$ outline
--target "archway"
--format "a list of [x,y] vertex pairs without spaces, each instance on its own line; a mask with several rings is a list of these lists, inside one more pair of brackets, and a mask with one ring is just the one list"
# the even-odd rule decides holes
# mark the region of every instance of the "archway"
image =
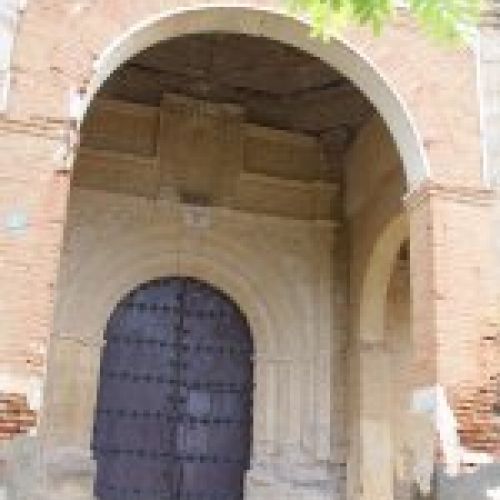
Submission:
[[327,44],[310,36],[308,23],[302,20],[290,18],[277,11],[236,6],[210,6],[203,7],[168,10],[136,24],[111,43],[95,61],[92,79],[85,90],[77,99],[81,102],[73,108],[74,118],[81,123],[92,100],[106,79],[125,62],[145,49],[161,41],[198,33],[236,33],[268,38],[297,48],[322,60],[331,67],[339,71],[352,81],[373,104],[383,118],[392,134],[402,159],[409,192],[430,174],[427,157],[420,134],[405,103],[381,72],[358,49],[339,37]]
[[[332,307],[334,273],[341,273],[331,261],[333,252],[341,253],[335,230],[341,223],[336,196],[341,191],[339,178],[317,176],[322,156],[314,141],[300,130],[271,130],[242,126],[240,110],[220,102],[215,107],[200,101],[168,94],[160,103],[149,107],[137,102],[102,104],[120,116],[130,115],[135,123],[142,121],[160,123],[159,140],[170,140],[166,149],[151,147],[149,157],[135,151],[115,152],[86,141],[84,126],[79,168],[74,169],[73,189],[83,193],[74,196],[75,228],[96,223],[96,215],[104,225],[90,238],[93,245],[80,269],[90,268],[95,273],[94,259],[110,263],[104,268],[120,270],[113,280],[127,267],[126,275],[135,266],[146,269],[152,260],[160,269],[193,257],[203,262],[207,251],[212,253],[213,233],[230,228],[232,233],[221,238],[230,250],[232,270],[245,275],[244,288],[260,280],[258,301],[278,318],[268,335],[274,351],[259,352],[260,380],[259,417],[258,452],[254,458],[248,498],[263,498],[274,495],[295,495],[306,499],[312,490],[321,498],[328,498],[335,489],[344,496],[343,462],[344,416],[339,396],[330,393],[331,379],[342,388],[344,383],[341,351],[342,339],[337,337],[338,347],[332,347],[332,332],[337,328],[341,337],[346,331],[333,325],[347,303],[340,300]],[[334,65],[377,104],[388,124],[397,131],[400,151],[405,157],[406,184],[411,187],[426,174],[425,162],[418,136],[412,132],[411,120],[396,96],[372,67],[350,48],[338,41],[327,47],[310,39],[306,26],[277,15],[236,8],[176,12],[134,30],[96,64],[95,90],[104,89],[100,84],[108,74],[117,75],[134,54],[160,40],[196,38],[198,33],[231,37],[230,33],[245,33],[244,37],[262,42],[276,40],[307,54],[313,54],[330,68]],[[297,178],[297,171],[261,171],[262,165],[253,164],[244,181],[265,182],[283,190],[295,190],[293,196],[268,198],[283,204],[281,212],[265,213],[270,206],[253,200],[252,205],[230,205],[234,199],[225,192],[204,206],[206,199],[169,183],[166,190],[134,191],[140,184],[134,175],[128,185],[121,169],[127,162],[144,166],[142,172],[156,173],[154,167],[173,164],[167,156],[181,142],[162,135],[162,124],[174,130],[168,114],[174,108],[181,118],[176,123],[182,138],[182,123],[185,116],[197,116],[198,124],[208,117],[232,125],[227,129],[242,134],[216,146],[226,153],[242,140],[260,141],[268,133],[281,148],[305,148],[308,153]],[[227,209],[234,211],[256,211],[267,218],[255,234],[267,225],[266,238],[251,238],[234,230],[241,219],[227,217]],[[96,185],[83,166],[84,155],[94,156],[95,172],[102,176],[105,166],[117,166],[118,175],[107,186],[101,176]],[[286,232],[270,221],[273,217],[299,219],[299,224],[284,223]],[[137,263],[129,248],[140,240],[144,262]],[[77,282],[71,283],[71,256],[65,264],[70,271],[63,281],[78,296]],[[196,272],[203,277],[214,271],[205,263]],[[78,244],[78,231],[71,231],[69,248]],[[210,258],[215,262],[226,259],[226,253],[222,251]],[[211,231],[210,211],[220,217]],[[332,416],[331,398],[337,398],[337,415]],[[89,336],[97,344],[100,332],[93,330]],[[93,282],[89,290],[96,289],[94,274],[83,279]],[[242,161],[237,150],[230,167]],[[312,250],[308,247],[311,233],[317,246]],[[181,151],[181,155],[192,154],[193,145]],[[65,329],[72,324],[71,314],[63,323]],[[273,244],[271,252],[265,247],[267,237]],[[101,213],[88,214],[94,207],[100,207]],[[143,231],[139,224],[149,225],[152,231]],[[310,172],[312,150],[315,173]],[[252,217],[243,221],[250,228]],[[88,113],[86,125],[94,118]],[[245,245],[253,251],[241,252]],[[279,159],[285,165],[290,168],[290,162]],[[61,292],[61,305],[67,300]],[[175,252],[168,251],[173,242]],[[242,26],[242,18],[250,24]],[[101,104],[95,99],[95,109]],[[243,162],[250,156],[243,154]]]
[[361,287],[360,296],[360,308],[359,319],[360,341],[368,344],[375,344],[383,342],[385,322],[384,315],[388,289],[393,269],[402,245],[409,236],[409,226],[406,214],[402,213],[391,218],[382,228],[374,243],[370,256],[367,260],[364,277]]
[[247,320],[230,298],[205,283],[192,279],[177,277],[160,279],[143,284],[128,294],[113,311],[107,326],[101,360],[100,377],[94,427],[93,447],[97,468],[94,493],[101,500],[130,497],[186,499],[195,498],[242,498],[245,472],[249,466],[252,411],[252,365],[253,343]]
[[[53,123],[57,138],[46,139],[47,131],[29,142],[13,164],[31,166],[36,151],[37,169],[17,168],[19,172],[34,174],[26,184],[33,194],[33,213],[40,209],[40,243],[34,247],[48,249],[27,258],[26,271],[15,279],[22,284],[34,264],[40,273],[25,282],[39,285],[46,291],[53,288],[55,267],[60,255],[59,237],[66,222],[64,201],[69,189],[68,164],[63,164],[66,141],[59,136],[60,123],[68,123],[67,131],[74,123],[69,117],[81,122],[86,106],[107,76],[129,57],[160,40],[209,31],[247,33],[255,37],[279,40],[302,49],[337,67],[367,95],[381,113],[396,139],[404,164],[410,191],[423,178],[429,175],[424,148],[432,155],[433,172],[438,180],[445,181],[453,169],[450,179],[466,185],[476,178],[477,163],[474,154],[477,134],[473,133],[475,116],[470,75],[472,71],[471,54],[448,59],[423,43],[415,43],[419,38],[404,21],[390,32],[394,35],[388,43],[373,41],[356,31],[352,36],[353,45],[338,39],[326,46],[309,38],[307,23],[283,17],[273,0],[264,8],[256,2],[240,7],[203,4],[182,1],[174,5],[154,0],[146,0],[138,3],[123,2],[112,5],[114,11],[106,17],[105,12],[111,6],[105,1],[88,7],[77,5],[70,15],[78,11],[70,23],[61,23],[61,29],[53,29],[60,21],[59,16],[53,16],[40,40],[33,40],[39,35],[28,22],[21,35],[21,64],[16,85],[17,99],[14,116],[43,117],[34,128],[43,127],[42,122]],[[314,463],[328,463],[332,429],[330,414],[332,393],[327,390],[332,368],[340,357],[330,349],[332,325],[338,318],[328,294],[334,286],[325,278],[334,266],[326,264],[333,254],[331,241],[321,247],[325,240],[338,240],[338,233],[324,235],[325,220],[315,220],[306,231],[293,227],[284,239],[274,227],[263,234],[257,224],[253,226],[255,242],[234,230],[231,237],[239,243],[261,245],[251,269],[238,285],[241,290],[258,290],[265,295],[265,300],[259,295],[256,309],[275,312],[279,309],[279,338],[272,353],[266,352],[260,359],[267,366],[262,379],[269,380],[265,401],[273,400],[274,394],[279,395],[277,404],[260,412],[267,426],[260,442],[270,456],[284,456],[295,464],[306,464],[299,475],[296,469],[286,468],[287,477],[274,461],[267,470],[274,469],[278,485],[297,483],[296,478],[300,475],[303,484],[311,484],[306,456]],[[182,237],[181,251],[165,255],[169,242],[157,207],[166,200],[143,200],[120,204],[118,197],[102,195],[99,201],[97,196],[82,196],[80,208],[86,203],[101,208],[100,216],[108,215],[107,208],[114,208],[116,218],[107,225],[95,226],[93,235],[86,234],[89,212],[79,214],[72,230],[72,242],[62,251],[66,274],[61,282],[66,286],[75,276],[85,275],[85,266],[66,255],[66,249],[75,256],[81,247],[88,257],[98,254],[96,261],[121,265],[123,274],[118,276],[113,284],[113,293],[118,293],[117,280],[121,284],[142,281],[139,269],[148,273],[154,268],[154,275],[163,275],[171,262],[189,244],[196,255],[196,275],[207,276],[205,236],[193,235],[199,228],[186,236],[177,226],[169,229],[169,236]],[[59,419],[67,428],[53,423],[58,429],[52,437],[56,442],[86,448],[87,442],[80,436],[70,435],[72,429],[82,429],[87,423],[74,394],[83,394],[82,401],[92,392],[87,390],[95,371],[91,357],[84,353],[86,349],[94,354],[100,348],[100,329],[85,330],[69,316],[70,320],[57,327],[49,350],[66,361],[61,363],[67,376],[61,377],[64,394],[54,407]],[[36,391],[41,393],[46,359],[45,349],[51,324],[53,293],[42,293],[29,314],[16,313],[16,332],[36,330],[37,343],[33,348],[39,356],[40,373],[36,381]],[[158,246],[144,247],[140,255],[155,264],[140,266],[116,252],[116,245],[103,251],[104,239],[107,245],[120,231],[135,230],[145,221],[153,226],[151,240],[159,241]],[[452,92],[439,82],[437,72],[421,73],[422,64],[437,67],[445,60],[450,61],[449,68],[468,68],[468,72]],[[39,43],[48,59],[33,69],[28,69],[28,59],[23,57],[24,49]],[[269,253],[275,252],[284,258],[275,258],[256,279],[255,270],[262,270],[262,248]],[[453,132],[459,132],[460,140],[449,140],[449,123],[455,123],[458,116],[466,117]],[[233,276],[238,274],[238,264],[232,260],[219,266]],[[58,384],[52,382],[62,373],[50,366],[47,387]],[[411,49],[401,61],[400,41],[406,38]],[[286,427],[278,424],[288,410],[294,417]],[[73,297],[74,311],[82,304],[75,284]],[[269,276],[288,275],[288,280],[283,279],[279,287],[275,285]],[[30,19],[35,19],[43,7],[35,2]],[[310,235],[317,248],[303,251]],[[314,485],[327,483],[319,472],[314,478]],[[43,93],[32,92],[32,81],[38,81]],[[265,247],[265,238],[286,241]],[[284,487],[277,496],[298,496]],[[80,381],[85,379],[85,391],[73,391]],[[440,109],[433,109],[431,102],[437,98],[441,104]],[[94,313],[88,304],[97,302],[93,296],[83,308]],[[274,325],[267,333],[272,340],[276,338]],[[35,326],[31,324],[31,317],[44,318]],[[51,394],[47,389],[46,408],[51,406]],[[304,264],[307,251],[313,271]],[[268,479],[257,476],[255,483],[259,486]],[[99,290],[100,284],[94,283],[87,291]],[[411,113],[417,117],[418,129],[413,125]],[[295,282],[289,276],[298,276],[299,286],[294,288]],[[334,432],[342,435],[342,425],[337,425]],[[280,305],[269,306],[268,299],[276,300]],[[74,370],[73,360],[80,364],[81,370]],[[97,266],[91,269],[99,275],[102,269]],[[80,378],[72,375],[74,371],[86,375]],[[84,276],[88,284],[95,276]],[[346,297],[339,292],[339,304]],[[169,211],[169,205],[160,215],[165,216]],[[117,240],[128,241],[120,233]],[[472,137],[470,141],[461,141],[462,137]],[[67,291],[63,288],[59,295],[64,296]],[[96,60],[92,73],[91,60]],[[157,248],[162,253],[161,257],[155,253]],[[106,51],[101,50],[108,44],[110,48]],[[311,492],[302,492],[306,498]],[[254,285],[259,280],[260,289]],[[91,239],[95,246],[88,245]],[[303,343],[308,349],[301,349]]]
[[[408,239],[409,231],[407,216],[402,212],[383,221],[370,245],[371,250],[366,260],[359,292],[359,325],[357,333],[357,340],[359,347],[359,429],[359,450],[361,466],[358,477],[366,499],[385,498],[410,498],[407,481],[411,484],[407,470],[403,470],[402,461],[408,462],[410,452],[406,447],[408,438],[407,421],[409,406],[409,377],[407,372],[399,371],[403,362],[408,361],[408,353],[411,349],[409,316],[410,298]],[[408,455],[402,459],[402,448]]]

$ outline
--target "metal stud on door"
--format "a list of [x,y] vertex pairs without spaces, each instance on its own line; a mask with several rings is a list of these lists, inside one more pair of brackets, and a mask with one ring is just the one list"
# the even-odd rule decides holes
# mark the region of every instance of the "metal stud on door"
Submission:
[[252,362],[253,345],[250,331],[246,320],[235,304],[222,293],[204,283],[188,278],[167,278],[153,281],[141,286],[128,295],[117,307],[110,319],[105,334],[106,343],[102,353],[100,379],[94,429],[94,454],[97,464],[95,495],[101,500],[135,499],[196,500],[235,500],[243,498],[244,473],[249,464],[251,434],[253,381]]

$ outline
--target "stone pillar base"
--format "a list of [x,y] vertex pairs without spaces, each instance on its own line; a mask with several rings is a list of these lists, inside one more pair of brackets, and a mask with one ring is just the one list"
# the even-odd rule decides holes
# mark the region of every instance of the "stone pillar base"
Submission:
[[[67,447],[44,449],[36,437],[23,437],[8,443],[0,452],[0,465],[2,465],[0,477],[0,500],[95,500],[93,489],[95,474],[95,463],[92,458],[90,450]],[[287,457],[255,461],[247,474],[245,488],[245,500],[345,500],[345,468],[331,464],[301,460],[293,460]]]
[[34,437],[22,437],[6,444],[1,450],[0,459],[3,464],[3,473],[0,481],[0,500],[95,500],[93,494],[93,486],[95,474],[95,464],[91,457],[91,451],[71,448],[44,449],[38,439]]
[[289,461],[285,458],[274,460],[254,462],[247,474],[245,489],[245,500],[338,500],[343,499],[343,486],[344,482],[335,471],[331,464],[323,463],[309,463]]

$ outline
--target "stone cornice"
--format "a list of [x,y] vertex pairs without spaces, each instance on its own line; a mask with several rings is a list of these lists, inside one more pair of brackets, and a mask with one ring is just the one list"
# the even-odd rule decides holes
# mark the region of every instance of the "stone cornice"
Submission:
[[407,210],[410,211],[414,210],[431,197],[465,204],[486,206],[491,204],[496,197],[496,191],[490,188],[475,186],[453,185],[454,184],[447,185],[439,183],[430,179],[426,179],[417,186],[409,193],[405,197],[403,201]]

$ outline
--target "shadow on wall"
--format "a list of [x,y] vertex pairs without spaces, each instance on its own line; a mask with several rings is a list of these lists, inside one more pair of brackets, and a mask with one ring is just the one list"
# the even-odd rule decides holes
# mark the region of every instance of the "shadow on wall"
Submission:
[[500,499],[500,463],[481,465],[476,471],[468,473],[463,473],[457,477],[452,477],[440,471],[438,471],[434,480],[433,490],[431,494],[427,496],[422,495],[417,491],[413,491],[412,500],[493,500]]

